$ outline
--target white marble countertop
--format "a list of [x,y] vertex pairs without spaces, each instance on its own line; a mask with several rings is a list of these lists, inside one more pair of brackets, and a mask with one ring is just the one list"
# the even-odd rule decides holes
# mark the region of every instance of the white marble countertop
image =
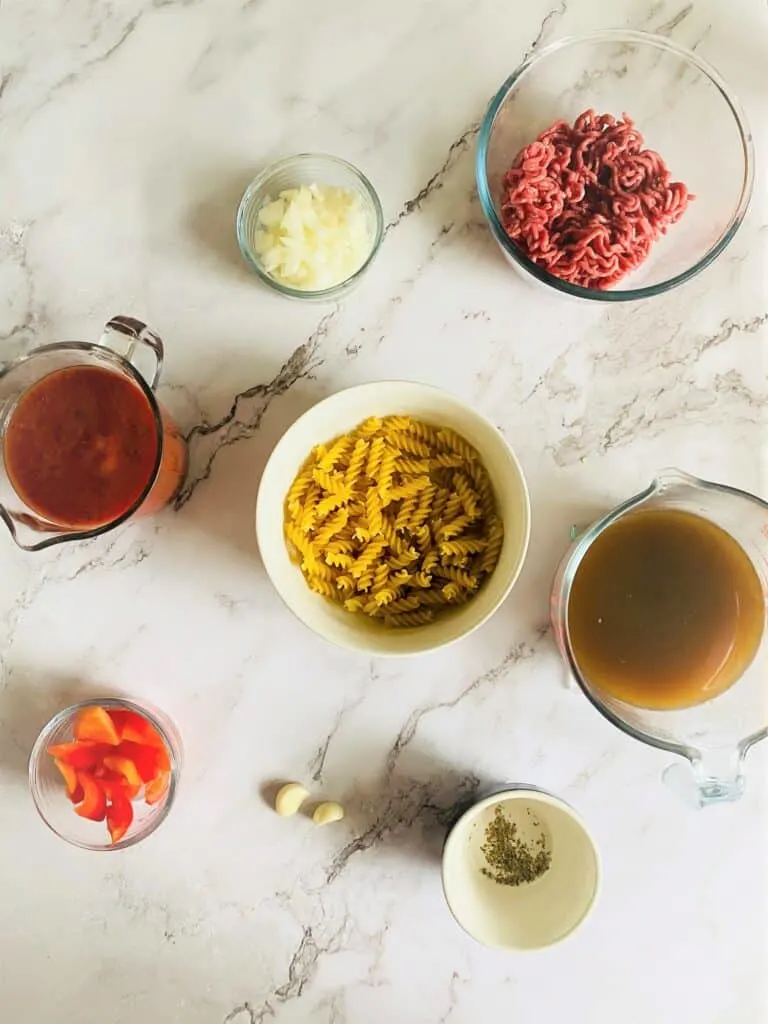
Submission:
[[[767,189],[768,7],[760,0],[615,0],[530,0],[396,0],[384,5],[266,0],[47,0],[34,4],[0,4],[0,359],[58,339],[94,340],[108,316],[125,312],[146,319],[166,340],[166,377],[160,394],[192,434],[192,473],[178,508],[90,543],[28,556],[0,536],[0,1015],[5,1024],[257,1024],[439,1024],[503,1019],[522,1024],[758,1024],[768,1019],[764,974],[768,926],[766,750],[750,755],[747,793],[739,804],[696,813],[681,805],[659,780],[668,758],[614,731],[564,679],[546,624],[549,582],[573,521],[583,521],[645,485],[667,463],[766,495]],[[517,279],[500,258],[473,195],[473,140],[489,97],[532,45],[607,23],[664,32],[711,59],[740,95],[756,132],[759,182],[748,219],[722,260],[687,286],[654,301],[598,310],[546,297]],[[513,595],[487,626],[449,651],[404,662],[373,661],[325,645],[290,616],[264,577],[253,536],[253,507],[260,471],[280,432],[313,401],[347,384],[391,375],[428,380],[466,397],[499,425],[522,459],[534,508],[531,553]],[[587,817],[601,846],[605,875],[601,900],[586,927],[557,949],[521,958],[485,951],[455,927],[442,900],[437,857],[450,808],[486,781],[527,781],[560,793]],[[38,821],[25,781],[26,759],[40,725],[72,699],[104,691],[147,696],[177,719],[187,751],[183,787],[166,825],[137,848],[104,857],[67,847]],[[389,228],[381,255],[362,287],[338,309],[287,303],[260,287],[239,261],[233,233],[235,203],[253,171],[273,156],[316,147],[360,164],[379,188]],[[261,798],[265,785],[294,777],[347,804],[348,818],[330,829],[278,819]]]

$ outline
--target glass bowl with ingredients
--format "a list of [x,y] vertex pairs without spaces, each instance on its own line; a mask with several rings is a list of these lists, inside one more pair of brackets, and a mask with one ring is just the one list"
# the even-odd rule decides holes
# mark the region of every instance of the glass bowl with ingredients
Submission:
[[236,226],[238,243],[244,259],[264,282],[282,295],[303,300],[332,301],[340,298],[354,287],[371,264],[380,246],[384,231],[383,213],[379,199],[371,183],[357,168],[342,159],[322,154],[300,154],[274,163],[257,176],[244,193],[237,213]]
[[714,261],[732,240],[746,214],[753,188],[754,157],[751,133],[740,105],[720,75],[700,57],[665,38],[641,32],[610,30],[563,39],[534,53],[505,82],[491,102],[481,127],[476,156],[476,179],[481,206],[494,237],[508,261],[528,279],[581,299],[612,302],[648,298],[687,282]]
[[62,710],[43,728],[36,741],[29,759],[29,784],[38,813],[52,831],[74,845],[87,850],[117,850],[136,844],[154,831],[168,815],[176,793],[182,762],[182,746],[179,734],[168,716],[156,709],[126,699],[106,698],[81,702]]

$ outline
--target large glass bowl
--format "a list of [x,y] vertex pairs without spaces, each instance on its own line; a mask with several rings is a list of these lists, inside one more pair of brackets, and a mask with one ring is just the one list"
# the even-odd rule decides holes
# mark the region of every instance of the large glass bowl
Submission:
[[[563,39],[534,53],[507,79],[493,99],[481,127],[476,157],[476,178],[480,202],[492,232],[507,259],[527,277],[565,294],[598,301],[626,301],[654,296],[686,282],[714,261],[731,241],[744,218],[751,196],[755,171],[751,133],[741,107],[719,74],[696,54],[662,37],[640,32],[612,30]],[[645,138],[645,146],[660,153],[675,180],[682,181],[696,197],[666,235],[653,244],[647,260],[614,287],[604,290],[581,287],[561,280],[533,262],[508,237],[501,222],[502,181],[518,153],[556,120],[572,122],[588,107],[600,114],[629,115]]]
[[[168,815],[176,793],[182,764],[181,738],[172,721],[161,711],[123,699],[106,698],[80,702],[61,711],[43,728],[36,741],[29,759],[29,784],[36,808],[46,825],[61,838],[83,849],[95,851],[114,851],[134,845],[152,833]],[[73,741],[75,721],[81,711],[95,705],[111,710],[127,710],[139,714],[153,727],[163,740],[171,766],[168,789],[156,804],[148,805],[142,800],[133,801],[134,820],[123,838],[115,843],[111,843],[106,823],[88,820],[77,815],[68,797],[61,777],[48,750],[50,746]]]

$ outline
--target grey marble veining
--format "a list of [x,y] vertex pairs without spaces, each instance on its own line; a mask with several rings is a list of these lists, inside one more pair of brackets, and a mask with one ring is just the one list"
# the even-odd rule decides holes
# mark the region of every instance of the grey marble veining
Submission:
[[[768,897],[766,870],[766,751],[750,754],[747,794],[739,804],[696,816],[680,806],[659,781],[668,758],[613,731],[566,682],[547,624],[549,584],[573,523],[584,523],[642,487],[666,464],[767,495],[768,194],[761,162],[749,216],[726,253],[703,275],[657,300],[599,310],[556,300],[522,283],[500,259],[473,192],[473,150],[488,98],[526,53],[560,36],[612,24],[665,33],[711,60],[735,88],[752,122],[759,161],[766,147],[768,7],[751,1],[620,0],[609,9],[593,0],[500,4],[495,0],[286,6],[275,0],[74,0],[27,4],[0,5],[0,360],[57,339],[96,339],[105,320],[121,311],[143,318],[165,338],[166,364],[160,393],[190,441],[191,472],[172,510],[86,544],[25,556],[4,538],[0,579],[0,864],[4,901],[0,939],[0,1005],[9,1021],[91,1024],[392,1024],[471,1024],[501,1014],[522,1024],[567,1019],[575,1024],[760,1024],[768,1014],[763,978]],[[254,539],[253,512],[258,477],[277,438],[314,400],[352,383],[387,377],[419,378],[455,391],[497,423],[519,455],[531,488],[534,513],[530,558],[507,603],[485,627],[452,650],[405,662],[376,661],[328,647],[289,616],[263,574]],[[530,782],[561,794],[590,821],[605,859],[604,890],[594,916],[572,942],[525,961],[482,950],[454,926],[440,893],[439,854],[447,825],[474,794],[508,779]],[[106,691],[147,697],[173,715],[185,739],[186,764],[178,804],[151,842],[106,858],[69,849],[38,822],[27,791],[25,758],[42,723],[71,700]],[[362,167],[380,191],[387,229],[381,253],[361,288],[336,307],[288,303],[260,288],[238,257],[233,225],[237,202],[252,173],[275,156],[317,148],[344,156]],[[318,797],[342,800],[348,817],[332,829],[275,817],[265,801],[275,781],[301,778]]]

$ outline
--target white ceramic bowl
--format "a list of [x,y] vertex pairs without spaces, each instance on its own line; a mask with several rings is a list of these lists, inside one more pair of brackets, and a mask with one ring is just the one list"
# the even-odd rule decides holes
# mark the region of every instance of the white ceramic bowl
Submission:
[[[600,860],[595,843],[582,820],[568,805],[554,796],[534,787],[520,786],[498,792],[481,800],[466,811],[450,831],[443,850],[442,878],[445,896],[454,918],[469,935],[486,946],[507,951],[529,951],[553,945],[572,933],[587,917],[598,895],[601,875]],[[551,857],[550,868],[536,881],[514,887],[502,885],[481,873],[487,862],[481,850],[487,828],[500,802],[508,820],[516,824],[521,838],[534,843],[543,832]]]
[[[459,399],[433,386],[403,380],[363,384],[334,394],[316,405],[295,422],[277,444],[265,468],[259,490],[256,509],[257,538],[264,566],[275,588],[289,609],[312,630],[335,644],[377,655],[409,655],[439,648],[467,635],[488,619],[504,600],[520,573],[528,547],[530,528],[530,501],[520,463],[496,428]],[[389,629],[369,617],[349,612],[309,590],[298,566],[290,561],[283,534],[284,500],[290,486],[313,446],[353,429],[368,416],[408,414],[433,424],[450,427],[465,437],[479,451],[494,488],[505,531],[503,547],[496,570],[472,600],[427,625],[415,628]]]

